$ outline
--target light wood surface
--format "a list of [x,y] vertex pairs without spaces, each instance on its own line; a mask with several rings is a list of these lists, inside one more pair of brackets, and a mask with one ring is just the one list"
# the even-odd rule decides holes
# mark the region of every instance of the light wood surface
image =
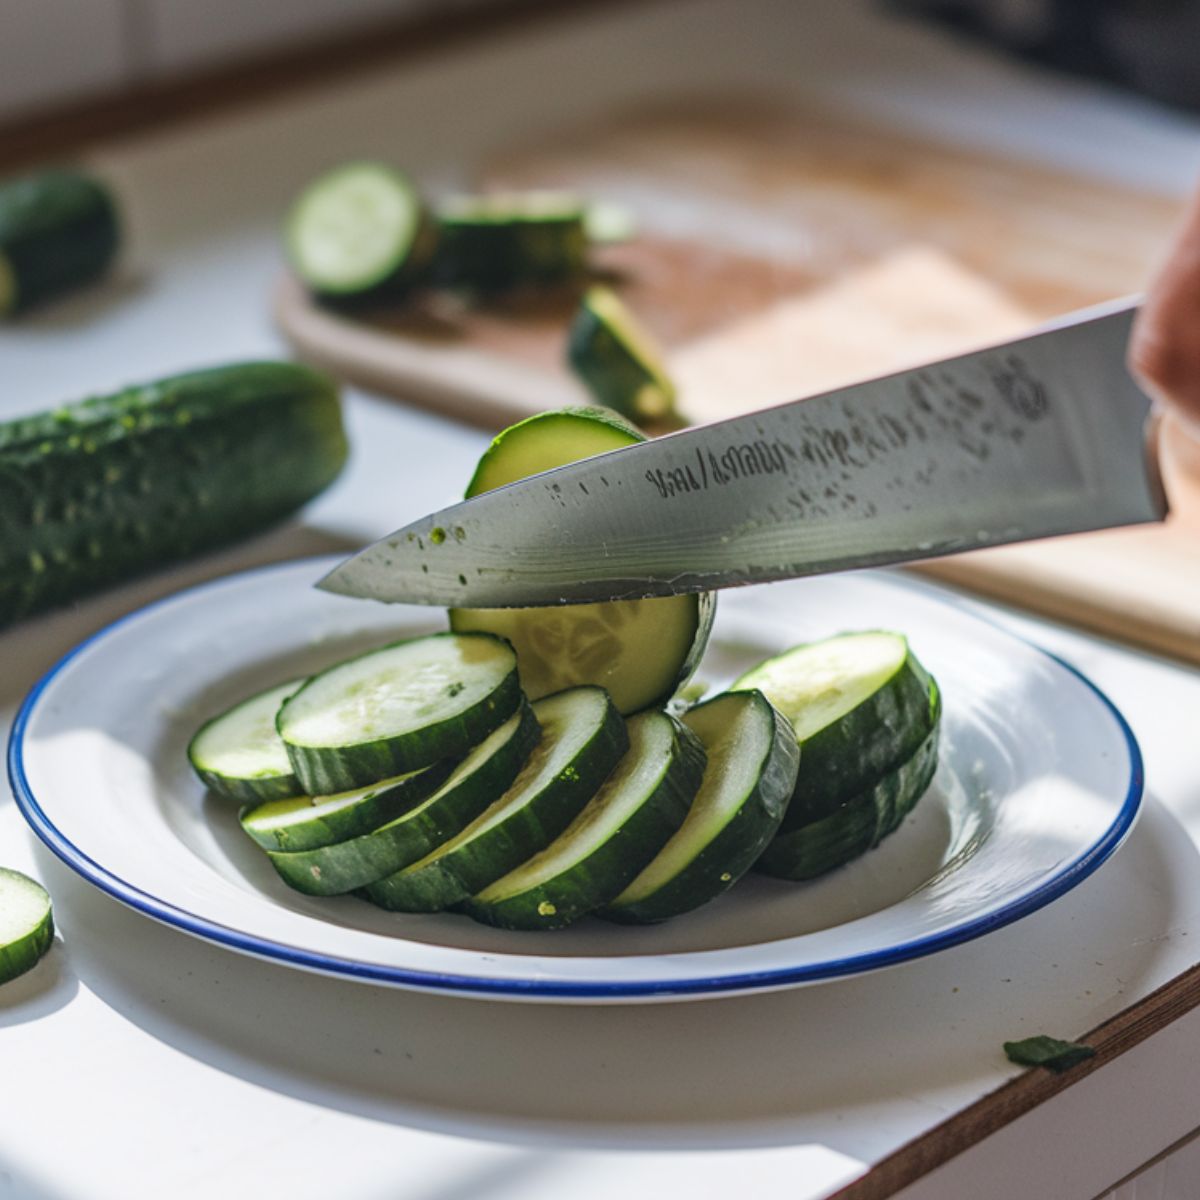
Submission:
[[[1166,245],[1179,205],[1172,199],[865,126],[827,112],[785,113],[764,104],[707,102],[613,119],[550,146],[504,155],[480,182],[511,187],[563,187],[630,206],[639,223],[637,239],[596,253],[596,270],[618,287],[665,347],[687,419],[703,422],[802,396],[1019,334],[1046,318],[1139,289]],[[446,296],[422,296],[395,310],[356,318],[323,310],[288,278],[276,296],[276,319],[300,355],[360,385],[494,429],[548,407],[587,399],[563,363],[564,330],[577,298],[574,289],[474,305]],[[1168,654],[1200,662],[1200,500],[1175,476],[1172,501],[1184,513],[1160,527],[1108,532],[957,556],[923,568],[956,584]]]

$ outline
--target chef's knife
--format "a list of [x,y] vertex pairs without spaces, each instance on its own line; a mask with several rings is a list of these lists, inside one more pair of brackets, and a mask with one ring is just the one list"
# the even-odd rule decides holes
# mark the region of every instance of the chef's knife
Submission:
[[517,482],[416,521],[352,556],[318,584],[326,590],[379,600],[455,606],[504,607],[670,595],[924,558],[1016,541],[1161,519],[1167,511],[1148,427],[1149,403],[1125,367],[1125,352],[1135,304],[1127,302],[1075,315],[1019,340],[614,451]]

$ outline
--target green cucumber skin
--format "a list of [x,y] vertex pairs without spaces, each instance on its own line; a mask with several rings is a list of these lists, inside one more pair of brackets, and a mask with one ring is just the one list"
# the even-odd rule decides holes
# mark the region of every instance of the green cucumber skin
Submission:
[[446,760],[432,765],[354,804],[308,820],[291,828],[280,826],[269,830],[253,829],[246,824],[258,805],[243,810],[238,816],[243,828],[249,837],[264,849],[293,852],[310,851],[364,835],[397,818],[432,795],[453,770],[454,761]]
[[[524,699],[515,663],[511,671],[487,699],[466,712],[393,737],[336,747],[310,747],[287,742],[282,723],[286,709],[285,703],[276,722],[292,765],[304,791],[311,795],[332,795],[432,765],[442,759],[458,759],[512,715]],[[466,637],[449,631],[427,637]],[[371,655],[389,646],[366,652]]]
[[265,362],[230,365],[177,376],[0,425],[0,626],[62,604],[145,571],[224,545],[278,522],[325,488],[340,472],[347,454],[337,390],[328,379],[298,364]]
[[303,794],[303,789],[294,773],[249,780],[236,779],[203,769],[192,762],[194,772],[208,790],[245,808],[268,802],[286,799]]
[[[754,692],[771,710],[774,733],[758,782],[732,819],[689,863],[666,884],[637,902],[604,907],[597,915],[615,922],[629,924],[657,923],[693,910],[722,894],[750,870],[777,833],[791,797],[802,755],[790,722],[770,705],[762,693]],[[719,695],[705,704],[721,700]]]
[[562,773],[520,812],[466,844],[417,870],[405,869],[367,886],[366,897],[381,907],[398,911],[423,912],[441,911],[463,902],[544,848],[562,832],[597,790],[596,779],[604,780],[628,748],[629,738],[623,718],[610,702],[603,724],[571,769]]
[[539,737],[538,723],[528,703],[522,703],[520,725],[504,747],[466,780],[430,806],[419,804],[409,813],[366,834],[309,851],[285,852],[268,850],[268,855],[281,878],[294,889],[313,895],[334,895],[355,891],[396,872],[424,857],[475,819],[512,784]]
[[[849,799],[869,788],[880,776],[917,751],[933,726],[930,698],[931,679],[911,650],[896,674],[868,700],[822,730],[805,739],[795,789],[781,826],[781,833],[806,826],[841,809]],[[733,689],[749,685],[765,662],[734,682]]]
[[13,275],[15,289],[9,313],[20,313],[100,278],[111,265],[120,244],[119,218],[113,197],[105,186],[91,177],[72,171],[50,171],[12,181],[0,187],[0,255]]
[[582,209],[575,213],[552,218],[502,220],[441,215],[439,245],[433,270],[438,283],[446,287],[492,291],[565,282],[586,272],[588,243]]
[[649,374],[644,366],[631,358],[625,348],[590,308],[581,303],[569,329],[566,354],[568,364],[597,403],[635,421],[647,418],[638,402],[639,393],[649,385],[661,393],[663,412],[654,416],[661,418],[669,414],[675,400],[675,389],[670,380]]
[[658,853],[683,822],[705,771],[706,753],[697,735],[671,717],[675,729],[677,754],[652,795],[614,836],[581,862],[555,878],[515,896],[487,903],[474,896],[463,901],[462,911],[481,923],[508,930],[549,930],[563,928],[604,906],[621,892]]
[[798,829],[780,832],[755,863],[754,869],[761,873],[797,882],[813,879],[849,862],[871,849],[897,828],[927,790],[936,771],[938,760],[939,719],[913,755],[862,792],[846,801],[841,809]]
[[[49,950],[53,942],[55,930],[52,912],[48,911],[46,920],[28,934],[0,947],[0,984],[6,983],[31,970]],[[6,868],[0,868],[0,875],[19,880],[28,886],[34,882],[19,872]],[[46,889],[36,885],[40,892],[44,894]]]

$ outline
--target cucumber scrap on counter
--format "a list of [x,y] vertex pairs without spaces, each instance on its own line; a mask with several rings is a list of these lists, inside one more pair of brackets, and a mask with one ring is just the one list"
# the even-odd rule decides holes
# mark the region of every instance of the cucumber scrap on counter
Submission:
[[48,951],[53,941],[54,927],[49,895],[41,885],[18,871],[0,867],[0,985],[29,971]]
[[16,315],[99,279],[113,263],[120,244],[119,218],[115,198],[104,184],[84,173],[67,170],[53,170],[0,183],[0,318]]
[[[788,880],[808,880],[860,856],[897,828],[929,785],[937,763],[941,694],[901,634],[883,631],[849,633],[798,646],[757,664],[720,695],[690,705],[685,685],[707,645],[714,604],[713,595],[542,608],[449,611],[450,630],[394,642],[252,695],[205,722],[187,749],[194,772],[212,791],[240,805],[239,823],[289,887],[312,896],[352,895],[401,914],[453,911],[506,930],[557,930],[591,914],[621,924],[650,924],[683,915],[719,897],[752,869]],[[538,414],[500,433],[482,457],[466,492],[471,497],[543,470],[643,440],[639,431],[609,409],[569,409]]]
[[325,377],[299,364],[259,361],[186,373],[0,424],[0,626],[159,566],[229,543],[280,521],[325,488],[341,471],[347,452],[337,388]]

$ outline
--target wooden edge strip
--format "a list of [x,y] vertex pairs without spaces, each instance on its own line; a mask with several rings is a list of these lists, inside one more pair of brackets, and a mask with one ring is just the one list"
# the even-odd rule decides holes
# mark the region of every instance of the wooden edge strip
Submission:
[[1107,1064],[1200,1005],[1200,965],[1191,968],[1076,1040],[1093,1047],[1096,1055],[1058,1075],[1046,1068],[1031,1068],[882,1159],[867,1174],[831,1195],[830,1200],[884,1200],[1077,1082]]
[[367,69],[465,45],[499,33],[510,34],[532,25],[567,19],[583,11],[610,11],[617,5],[633,6],[633,0],[493,0],[489,4],[445,5],[425,15],[359,27],[346,34],[318,37],[302,44],[243,57],[232,63],[190,71],[169,79],[142,82],[0,123],[0,169],[6,170],[70,156],[99,141],[125,138],[183,120],[207,115],[307,88],[352,77]]

